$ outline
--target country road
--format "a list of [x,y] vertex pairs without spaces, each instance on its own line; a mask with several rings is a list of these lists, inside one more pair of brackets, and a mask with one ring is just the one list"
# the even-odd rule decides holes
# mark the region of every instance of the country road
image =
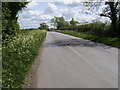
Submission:
[[40,63],[37,69],[34,82],[33,88],[118,88],[118,49],[112,47],[97,43],[92,42],[88,40],[80,39],[82,38],[77,38],[72,36],[59,33],[55,32],[47,32],[47,34],[43,47],[40,58],[38,58],[40,61]]

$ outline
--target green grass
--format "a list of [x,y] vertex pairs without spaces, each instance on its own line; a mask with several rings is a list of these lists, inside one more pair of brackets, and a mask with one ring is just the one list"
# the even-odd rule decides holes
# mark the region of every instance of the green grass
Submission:
[[104,37],[98,36],[97,36],[89,34],[81,33],[76,32],[72,31],[68,31],[56,30],[56,32],[59,32],[65,34],[71,35],[77,37],[86,39],[97,42],[105,44],[111,46],[115,47],[120,48],[120,38]]
[[46,35],[46,31],[42,30],[44,31],[36,30],[31,30],[27,31],[22,31],[18,34],[12,39],[7,40],[6,42],[10,42],[6,44],[3,44],[2,49],[2,66],[3,64],[2,73],[2,82],[3,88],[21,88],[21,84],[22,84],[31,66],[34,61],[34,60],[38,53],[39,49],[40,46],[44,39]]

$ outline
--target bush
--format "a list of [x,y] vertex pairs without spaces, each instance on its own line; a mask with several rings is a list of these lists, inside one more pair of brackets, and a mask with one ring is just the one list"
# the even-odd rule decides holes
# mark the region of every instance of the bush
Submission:
[[41,44],[45,37],[46,33],[46,31],[35,30],[29,31],[31,30],[20,31],[20,33],[16,35],[11,39],[11,38],[8,40],[5,39],[4,42],[10,42],[6,44],[3,44],[2,49],[2,67],[3,65],[2,72],[2,82],[3,88],[20,88],[22,83],[25,78],[30,67],[33,62],[35,57],[38,53],[39,48]]
[[61,30],[74,30],[74,31],[88,33],[98,35],[103,35],[104,29],[106,25],[105,23],[89,23],[91,24],[87,24],[75,26],[70,26],[61,28]]
[[112,36],[111,29],[111,25],[106,25],[104,29],[104,36]]
[[[120,29],[119,31],[120,22],[117,22],[116,28],[116,32],[115,30],[112,30],[111,25],[107,25],[104,23],[91,23],[82,25],[72,26],[72,25],[60,28],[60,30],[77,31],[75,32],[88,33],[94,35],[102,36],[113,37],[120,37]],[[114,34],[115,32],[115,36]]]
[[12,37],[14,35],[15,35],[20,31],[20,27],[17,21],[15,20],[11,20],[13,21],[6,21],[7,23],[6,22],[7,26],[5,27],[4,28],[5,24],[3,27],[2,32],[2,37],[3,39],[7,39],[9,37],[7,36]]

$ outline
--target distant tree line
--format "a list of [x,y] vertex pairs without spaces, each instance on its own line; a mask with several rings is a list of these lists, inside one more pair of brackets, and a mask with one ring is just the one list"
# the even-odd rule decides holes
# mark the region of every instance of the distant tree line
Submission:
[[23,30],[37,30],[37,28],[29,28],[27,29],[20,29]]
[[37,29],[44,30],[48,30],[49,29],[49,25],[48,27],[47,23],[43,22],[41,24],[40,22],[40,27]]
[[67,21],[63,18],[65,17],[55,17],[51,19],[51,22],[54,27],[54,28],[58,29],[62,29],[63,27],[76,26],[74,25],[79,24],[79,22],[74,20],[74,19],[73,17],[71,21]]

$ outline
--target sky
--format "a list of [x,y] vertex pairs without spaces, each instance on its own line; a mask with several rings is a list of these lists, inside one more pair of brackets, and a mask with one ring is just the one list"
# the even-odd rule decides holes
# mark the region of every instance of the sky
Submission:
[[86,6],[79,0],[42,0],[44,1],[40,0],[41,1],[37,0],[32,0],[27,6],[27,8],[26,8],[21,11],[20,11],[18,15],[19,15],[18,21],[20,25],[21,29],[32,28],[38,28],[40,25],[40,23],[44,22],[48,24],[50,27],[51,28],[53,27],[50,22],[50,20],[54,17],[59,17],[63,16],[65,19],[66,20],[70,21],[73,18],[81,23],[87,23],[85,22],[91,23],[93,21],[99,21],[106,22],[110,22],[110,19],[106,17],[101,17],[97,14],[100,14],[104,8],[106,6],[102,4],[98,7],[99,8],[93,9],[91,12],[88,7],[84,7]]

